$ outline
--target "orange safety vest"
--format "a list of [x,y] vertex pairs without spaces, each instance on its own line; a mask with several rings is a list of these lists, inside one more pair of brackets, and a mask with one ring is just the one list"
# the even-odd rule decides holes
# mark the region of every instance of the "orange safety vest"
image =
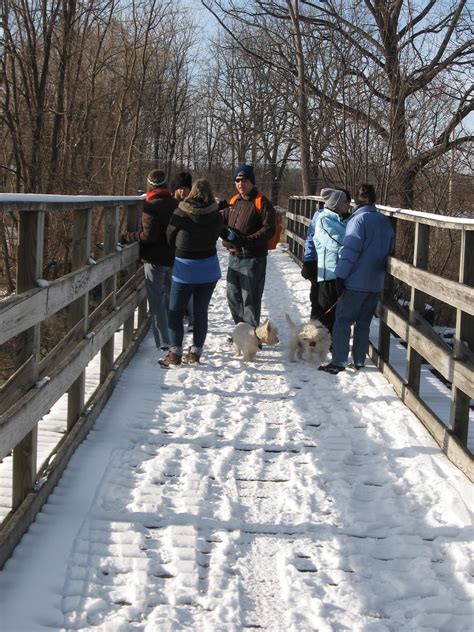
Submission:
[[[275,211],[276,218],[275,225],[275,232],[273,236],[268,240],[267,245],[267,249],[271,250],[275,249],[280,241],[281,233],[282,229],[282,225],[280,213]],[[262,203],[263,197],[262,193],[258,192],[256,196],[254,201],[255,207],[257,214],[260,214],[262,209]],[[229,202],[229,206],[232,208],[239,197],[239,195],[234,195]]]

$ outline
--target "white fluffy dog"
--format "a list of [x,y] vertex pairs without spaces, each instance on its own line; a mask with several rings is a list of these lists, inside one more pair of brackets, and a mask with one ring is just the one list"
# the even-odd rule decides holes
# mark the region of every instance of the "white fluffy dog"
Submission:
[[263,343],[271,346],[275,345],[279,342],[278,335],[278,330],[268,318],[262,325],[255,327],[243,322],[237,324],[233,332],[232,338],[237,357],[242,355],[244,361],[254,361],[260,345]]
[[331,344],[331,336],[328,330],[320,321],[316,320],[309,321],[309,323],[297,325],[293,322],[288,314],[284,314],[290,327],[289,350],[289,361],[294,362],[300,360],[304,357],[309,360],[318,359],[321,364],[324,361],[329,351]]

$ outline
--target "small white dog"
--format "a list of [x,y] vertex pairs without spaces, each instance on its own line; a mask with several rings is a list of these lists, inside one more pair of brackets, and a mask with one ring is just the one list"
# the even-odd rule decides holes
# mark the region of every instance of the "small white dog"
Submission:
[[297,325],[293,322],[288,314],[284,314],[290,327],[289,350],[289,361],[303,360],[303,356],[310,361],[317,358],[321,364],[324,361],[329,351],[331,344],[331,336],[328,330],[320,321],[316,320],[309,321],[309,323]]
[[278,330],[268,318],[262,325],[255,327],[243,322],[237,324],[232,335],[234,347],[236,352],[236,357],[243,355],[243,361],[254,361],[260,345],[263,343],[271,346],[275,345],[279,342],[278,335]]

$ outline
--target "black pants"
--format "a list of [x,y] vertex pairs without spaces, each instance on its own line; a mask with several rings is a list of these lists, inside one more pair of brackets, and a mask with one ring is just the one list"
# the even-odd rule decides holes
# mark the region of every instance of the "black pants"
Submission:
[[318,300],[319,288],[319,284],[315,281],[311,281],[310,298],[311,305],[311,309],[310,320],[316,320],[320,313],[320,309]]
[[[332,331],[335,319],[336,305],[338,298],[336,290],[336,284],[335,280],[329,280],[327,281],[323,281],[318,284],[319,286],[318,298],[319,310],[318,318],[328,329],[332,334]],[[324,313],[328,310],[331,310],[327,313]]]

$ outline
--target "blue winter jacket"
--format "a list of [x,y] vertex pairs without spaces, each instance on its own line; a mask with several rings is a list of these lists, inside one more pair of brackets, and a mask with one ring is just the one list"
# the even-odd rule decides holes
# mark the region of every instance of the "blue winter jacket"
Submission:
[[318,216],[315,229],[314,242],[317,255],[318,267],[318,271],[317,282],[331,280],[336,278],[335,271],[339,253],[342,246],[348,219],[342,220],[337,212],[325,209]]
[[308,227],[304,247],[304,256],[303,261],[305,262],[316,261],[316,253],[314,241],[314,236],[316,223],[317,219],[321,212],[321,210],[317,210],[314,214],[312,218]]
[[385,271],[387,259],[394,247],[394,233],[389,219],[377,211],[376,206],[366,205],[357,208],[348,221],[346,232],[335,272],[336,276],[345,280],[345,287],[351,290],[369,292],[379,292],[383,290]]

